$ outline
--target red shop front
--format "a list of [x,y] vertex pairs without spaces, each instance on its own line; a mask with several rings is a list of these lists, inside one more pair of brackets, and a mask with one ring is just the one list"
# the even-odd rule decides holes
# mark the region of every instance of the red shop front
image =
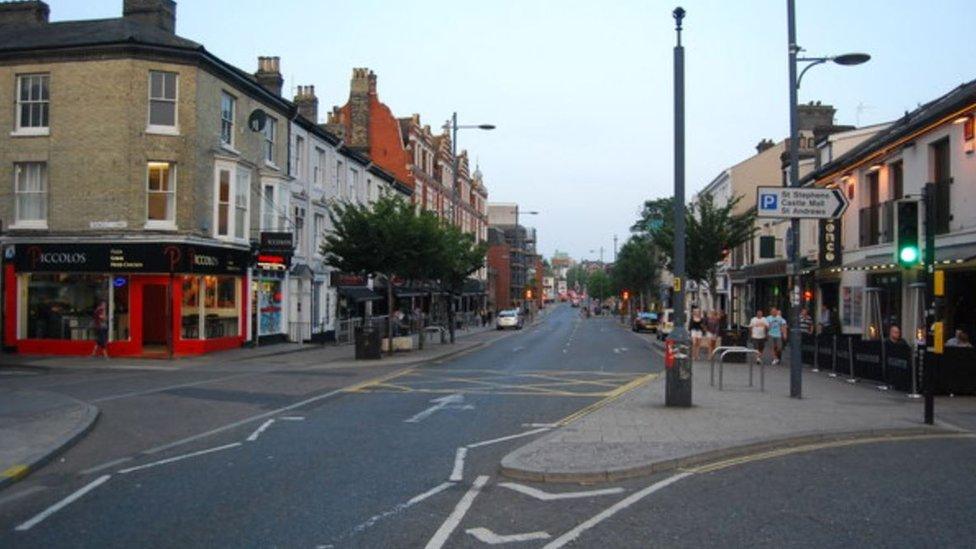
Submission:
[[96,336],[94,310],[104,301],[108,315],[108,351],[111,356],[168,356],[193,355],[238,347],[245,341],[247,312],[246,268],[249,255],[246,250],[179,243],[12,243],[5,247],[4,284],[5,290],[4,339],[7,349],[28,354],[87,355],[94,351]]

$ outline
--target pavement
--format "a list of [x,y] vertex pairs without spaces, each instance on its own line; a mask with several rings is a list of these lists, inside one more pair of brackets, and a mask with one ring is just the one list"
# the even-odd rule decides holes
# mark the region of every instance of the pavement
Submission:
[[[718,390],[718,373],[713,387],[710,383],[710,367],[708,361],[696,361],[693,372],[693,407],[672,409],[664,406],[665,376],[638,388],[505,456],[501,462],[501,474],[512,478],[540,482],[601,482],[639,476],[733,457],[767,449],[843,439],[946,432],[975,427],[976,398],[939,399],[936,407],[938,420],[935,426],[923,425],[922,401],[907,399],[903,393],[879,391],[869,384],[850,384],[822,373],[804,371],[802,399],[789,398],[789,365],[765,366],[765,392],[759,389],[759,366],[754,373],[754,387],[748,386],[748,364],[726,364],[724,390]],[[656,346],[650,338],[642,336],[650,346]]]
[[0,488],[19,480],[42,465],[76,441],[91,429],[98,417],[99,411],[97,407],[70,397],[47,391],[12,391],[0,389]]

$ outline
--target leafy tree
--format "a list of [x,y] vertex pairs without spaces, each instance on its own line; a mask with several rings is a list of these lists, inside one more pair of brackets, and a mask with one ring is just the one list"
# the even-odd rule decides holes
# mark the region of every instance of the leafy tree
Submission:
[[[732,213],[742,197],[736,196],[723,206],[716,206],[711,194],[701,194],[697,202],[686,209],[686,276],[688,280],[715,288],[719,264],[730,250],[752,239],[757,229],[755,225],[756,211],[751,210],[738,214]],[[672,197],[646,202],[641,219],[634,228],[646,231],[654,246],[664,259],[668,269],[673,269],[673,243],[675,234]]]
[[658,268],[655,250],[649,237],[642,235],[634,235],[623,245],[619,251],[611,273],[612,286],[615,293],[620,294],[624,289],[629,290],[632,296],[642,295],[653,295],[658,273]]
[[606,299],[613,295],[612,290],[610,277],[602,270],[596,270],[589,274],[586,286],[588,294],[591,297],[600,300]]
[[586,271],[581,265],[575,265],[567,270],[566,278],[567,280],[567,288],[570,290],[576,290],[577,286],[581,289],[586,285],[588,273]]
[[454,299],[461,294],[465,280],[473,273],[484,266],[487,243],[477,243],[473,234],[464,232],[458,227],[448,223],[442,223],[439,230],[438,247],[435,255],[434,270],[449,301],[448,306],[448,317],[450,340],[453,344],[455,337]]

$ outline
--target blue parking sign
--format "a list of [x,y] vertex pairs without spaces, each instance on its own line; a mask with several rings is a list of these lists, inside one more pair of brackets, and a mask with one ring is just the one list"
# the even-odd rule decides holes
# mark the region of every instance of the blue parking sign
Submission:
[[762,210],[777,210],[777,194],[760,194],[759,207]]

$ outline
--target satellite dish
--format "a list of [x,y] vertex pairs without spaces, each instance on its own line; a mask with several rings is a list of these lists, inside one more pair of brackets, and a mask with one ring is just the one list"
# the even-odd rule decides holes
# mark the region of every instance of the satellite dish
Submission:
[[266,125],[268,116],[266,112],[261,109],[256,109],[248,116],[248,126],[252,131],[257,132],[263,131]]

